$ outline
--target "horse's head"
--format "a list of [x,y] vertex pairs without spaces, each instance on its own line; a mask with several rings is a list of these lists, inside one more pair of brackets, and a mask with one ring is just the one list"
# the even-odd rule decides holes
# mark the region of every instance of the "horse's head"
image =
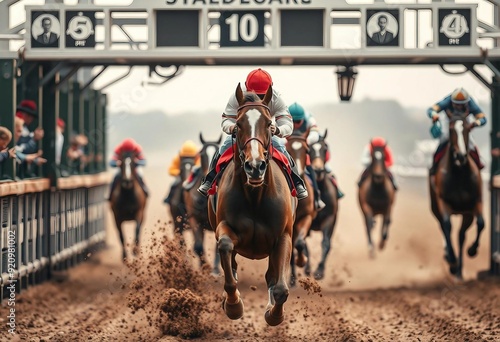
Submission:
[[202,170],[207,171],[208,171],[210,161],[211,161],[213,156],[218,149],[222,139],[222,133],[220,136],[218,140],[216,141],[206,141],[203,137],[201,132],[200,131],[199,137],[200,141],[202,144],[202,148],[199,153],[201,160],[201,164]]
[[371,162],[370,169],[372,177],[373,182],[378,184],[383,183],[386,177],[387,171],[385,163],[385,151],[386,145],[380,146],[375,146],[371,143]]
[[449,129],[449,135],[450,151],[453,163],[457,166],[464,166],[467,162],[468,158],[467,158],[469,147],[469,137],[470,127],[466,121],[466,115],[465,114],[461,115],[455,115],[451,116],[450,120]]
[[122,153],[120,160],[121,176],[121,184],[122,188],[129,189],[133,188],[134,181],[136,177],[136,165],[134,155],[132,152]]
[[236,124],[236,140],[239,160],[235,158],[236,165],[241,165],[247,177],[247,184],[254,186],[259,186],[263,184],[268,164],[271,157],[269,151],[271,144],[271,129],[272,119],[268,105],[272,97],[272,87],[269,87],[262,101],[255,93],[243,93],[239,83],[236,90],[236,95],[239,105]]
[[325,133],[320,137],[319,141],[311,145],[309,153],[310,158],[312,167],[316,174],[316,180],[321,181],[325,178],[326,172],[325,165],[329,158],[329,149],[328,145],[325,140],[327,134],[327,130],[325,130]]
[[181,156],[180,159],[180,173],[181,181],[183,181],[187,179],[191,172],[195,164],[196,158],[197,157],[185,156]]
[[306,137],[301,135],[292,135],[287,138],[286,148],[289,153],[296,163],[299,174],[303,174],[305,171],[305,167],[307,162],[307,158],[309,151],[309,147],[307,143]]

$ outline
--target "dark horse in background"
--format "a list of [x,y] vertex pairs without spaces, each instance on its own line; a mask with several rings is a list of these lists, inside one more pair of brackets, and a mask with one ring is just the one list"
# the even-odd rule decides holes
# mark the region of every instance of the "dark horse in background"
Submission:
[[239,104],[235,133],[234,157],[225,169],[219,181],[214,205],[209,197],[209,219],[215,233],[224,273],[224,297],[222,306],[229,319],[238,319],[243,316],[244,306],[238,288],[236,254],[251,259],[263,259],[268,257],[268,268],[265,275],[269,296],[265,317],[267,324],[274,326],[280,324],[284,319],[284,306],[289,294],[287,279],[290,269],[294,215],[297,201],[291,194],[287,179],[281,167],[272,157],[273,149],[271,140],[272,119],[268,105],[272,97],[272,86],[268,89],[262,102],[254,93],[243,94],[239,83],[235,93]]
[[[200,257],[200,266],[206,263],[204,248],[204,229],[211,230],[208,215],[208,202],[207,198],[198,192],[197,188],[201,185],[202,179],[209,171],[209,165],[213,154],[219,147],[222,138],[222,134],[217,141],[206,141],[200,132],[199,139],[202,144],[202,148],[199,153],[201,163],[201,167],[194,170],[188,179],[184,184],[184,200],[188,225],[192,229],[194,237],[194,251]],[[216,250],[212,272],[214,274],[220,274],[219,266],[220,262],[219,255]]]
[[374,258],[375,254],[371,233],[375,222],[374,217],[377,215],[382,215],[383,219],[382,223],[381,238],[378,248],[383,249],[388,237],[388,231],[391,220],[391,210],[395,200],[395,190],[389,177],[388,171],[385,164],[385,146],[374,146],[371,143],[371,162],[367,170],[368,174],[364,181],[360,184],[358,194],[359,204],[365,219],[366,229],[368,238],[369,252],[370,257]]
[[297,206],[292,239],[294,248],[292,251],[291,266],[291,278],[290,285],[294,287],[296,280],[296,270],[295,266],[304,267],[309,262],[306,241],[312,223],[317,214],[314,201],[314,190],[310,179],[306,174],[306,164],[308,160],[309,149],[306,138],[308,131],[301,135],[292,135],[287,138],[286,148],[289,153],[296,164],[299,175],[303,178],[306,188],[309,194],[308,197],[299,201]]
[[[330,251],[331,245],[331,240],[337,219],[339,204],[337,193],[338,193],[337,187],[333,181],[332,177],[325,168],[326,163],[328,159],[329,148],[325,140],[327,135],[327,129],[321,137],[319,141],[311,145],[309,153],[312,167],[316,175],[316,178],[322,199],[326,206],[317,214],[312,223],[310,230],[322,232],[323,238],[321,244],[322,250],[321,259],[316,270],[313,275],[316,280],[323,279],[325,270],[326,260]],[[310,264],[309,258],[305,268],[306,275],[310,275]]]
[[147,198],[139,182],[136,167],[136,162],[132,154],[128,153],[124,153],[118,161],[120,169],[120,177],[118,182],[112,191],[110,198],[110,206],[113,213],[122,246],[122,258],[125,260],[127,256],[124,240],[124,235],[122,229],[122,223],[126,221],[136,221],[135,238],[135,247],[132,249],[135,256],[138,251],[141,226],[144,219],[144,214]]
[[[171,199],[169,205],[169,211],[173,221],[174,225],[174,233],[179,235],[180,239],[181,245],[185,244],[183,233],[186,228],[188,223],[186,217],[187,214],[186,207],[184,200],[184,190],[181,185],[176,187],[171,195]],[[179,180],[181,184],[187,179],[194,167],[195,163],[195,157],[180,157],[180,169]]]
[[[437,219],[444,235],[445,245],[445,258],[449,265],[450,273],[455,275],[458,279],[462,279],[463,258],[463,250],[466,232],[476,216],[477,228],[477,238],[467,251],[470,257],[476,256],[479,243],[480,235],[484,227],[482,196],[482,182],[480,170],[469,154],[469,134],[471,127],[465,120],[468,113],[461,114],[449,113],[450,120],[449,129],[449,140],[446,152],[438,164],[434,182],[429,176],[429,183],[432,212]],[[454,251],[451,239],[451,217],[454,214],[462,215],[462,223],[459,233],[459,247],[458,262]]]

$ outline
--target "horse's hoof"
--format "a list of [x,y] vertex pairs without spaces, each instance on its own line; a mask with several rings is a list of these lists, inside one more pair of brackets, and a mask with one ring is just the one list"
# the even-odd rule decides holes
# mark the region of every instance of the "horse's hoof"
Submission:
[[304,267],[306,265],[307,261],[307,257],[304,255],[302,254],[297,257],[295,262],[296,266],[300,267]]
[[379,244],[379,249],[382,250],[383,250],[385,246],[385,242],[387,242],[383,239],[382,239]]
[[475,257],[477,254],[477,246],[474,246],[474,245],[470,247],[467,252],[470,257]]
[[461,276],[459,266],[456,264],[450,264],[449,269],[450,273],[455,276]]
[[324,278],[324,273],[323,271],[319,271],[317,270],[314,274],[314,279],[316,280],[320,280]]
[[240,319],[243,315],[244,310],[244,306],[243,302],[241,298],[239,298],[238,302],[234,304],[231,304],[227,303],[227,301],[225,297],[224,298],[222,303],[222,307],[226,314],[229,319],[235,320]]
[[265,313],[265,319],[269,326],[276,326],[280,324],[284,321],[284,315],[282,315],[278,317],[273,316],[271,313],[271,309],[268,309]]
[[211,274],[210,272],[211,276],[216,277],[220,277],[221,275],[221,273],[219,269],[216,268],[212,269]]
[[296,285],[296,281],[295,277],[292,276],[290,280],[290,284],[289,282],[290,287],[295,287]]
[[307,266],[304,268],[304,274],[309,277],[311,274],[310,268]]
[[370,247],[369,250],[369,258],[371,259],[375,259],[375,251],[373,247]]

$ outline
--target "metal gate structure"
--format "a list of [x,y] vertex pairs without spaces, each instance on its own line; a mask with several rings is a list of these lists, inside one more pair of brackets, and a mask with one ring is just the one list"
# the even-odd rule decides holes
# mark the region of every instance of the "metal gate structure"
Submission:
[[[87,251],[102,243],[104,231],[104,196],[107,180],[105,175],[106,117],[106,96],[103,89],[93,89],[92,84],[109,66],[129,66],[129,72],[115,81],[126,77],[134,65],[147,66],[166,81],[178,75],[184,65],[317,65],[338,66],[351,71],[348,75],[355,77],[353,68],[359,65],[440,65],[445,72],[447,65],[461,65],[492,92],[492,116],[491,148],[500,150],[500,0],[477,0],[470,3],[441,0],[390,1],[322,0],[118,0],[111,6],[100,6],[97,0],[45,0],[45,5],[25,6],[26,21],[20,24],[10,18],[22,0],[0,0],[0,125],[12,128],[17,103],[26,97],[38,103],[39,124],[47,133],[41,144],[49,163],[26,171],[13,161],[0,165],[0,215],[3,227],[0,235],[2,286],[4,293],[9,279],[9,248],[11,241],[17,265],[11,274],[22,284],[17,290],[48,278],[53,270],[65,269],[84,259]],[[59,117],[66,121],[69,133],[76,132],[90,137],[87,149],[88,160],[82,164],[70,163],[67,159],[55,164],[55,127]],[[491,261],[489,273],[500,276],[500,158],[493,158],[491,165]],[[491,11],[485,20],[478,17],[478,4]],[[347,45],[341,41],[346,27],[353,30]],[[175,71],[168,76],[159,72],[158,67],[171,67]],[[489,75],[484,76],[484,65]]]

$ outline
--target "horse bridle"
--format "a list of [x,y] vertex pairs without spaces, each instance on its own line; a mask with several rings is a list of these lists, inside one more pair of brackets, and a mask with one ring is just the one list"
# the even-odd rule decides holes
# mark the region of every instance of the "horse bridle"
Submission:
[[[236,144],[238,148],[239,156],[240,160],[244,165],[244,158],[245,158],[243,150],[251,141],[255,140],[263,146],[265,150],[265,159],[267,165],[271,158],[270,147],[272,147],[271,141],[272,139],[270,134],[268,139],[267,144],[257,137],[252,137],[246,140],[242,146],[240,146],[236,138],[238,127],[236,126],[232,134],[233,141],[232,146],[234,146],[234,140],[236,140]],[[237,108],[237,112],[239,113],[241,109],[248,107],[256,107],[254,106],[262,107],[266,109],[270,112],[270,110],[268,106],[261,103],[253,102],[249,102],[251,103],[246,103],[242,105]]]

